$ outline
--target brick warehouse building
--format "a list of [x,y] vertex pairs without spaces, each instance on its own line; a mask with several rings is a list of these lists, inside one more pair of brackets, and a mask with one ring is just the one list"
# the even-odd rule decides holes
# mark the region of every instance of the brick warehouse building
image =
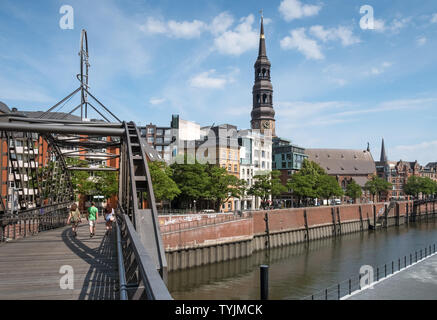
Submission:
[[[335,177],[343,190],[346,190],[348,183],[353,180],[364,189],[366,182],[370,180],[377,172],[374,160],[369,149],[365,150],[337,149],[306,149],[306,153],[308,156],[308,160],[312,161],[318,164],[326,171],[328,175]],[[360,199],[361,203],[371,200],[371,196],[367,191],[363,190],[362,198]]]
[[384,140],[383,138],[382,141],[380,161],[376,162],[377,175],[392,184],[392,190],[385,194],[381,195],[381,200],[385,201],[394,200],[401,200],[410,199],[411,197],[405,194],[403,188],[409,177],[414,176],[427,176],[432,179],[434,175],[433,171],[425,168],[422,168],[417,161],[412,162],[400,160],[401,161],[389,161],[387,155]]
[[[47,143],[43,138],[35,136],[32,144],[29,144],[26,134],[17,134],[12,141],[15,141],[8,146],[8,139],[3,137],[0,145],[1,195],[4,202],[7,196],[11,205],[13,197],[19,196],[22,203],[17,203],[23,208],[31,208],[34,203],[40,203],[40,195],[37,187],[29,185],[28,180],[28,176],[34,174],[32,172],[46,166],[50,159],[49,147]],[[61,147],[59,152],[72,154],[79,159],[84,160],[93,160],[93,166],[111,167],[119,170],[120,164],[120,149],[116,146],[111,146],[105,149],[95,149],[85,157],[86,151],[73,147]],[[4,117],[12,116],[19,117],[39,118],[42,116],[46,119],[56,120],[58,119],[74,121],[81,121],[81,118],[70,114],[59,112],[51,112],[46,114],[40,111],[22,111],[15,108],[10,109],[6,104],[0,102],[0,114]],[[86,206],[91,199],[83,195],[79,195],[79,208],[84,211]],[[108,202],[113,206],[117,205],[117,196],[113,196]],[[8,184],[8,175],[14,174],[20,178],[14,182],[10,178]],[[103,161],[101,157],[109,154],[114,156]],[[50,204],[50,199],[45,199],[41,205]],[[102,140],[107,141],[111,141],[111,137],[103,137]],[[11,163],[8,159],[8,152],[12,159],[17,159]],[[156,153],[153,149],[149,152]],[[17,172],[13,173],[14,167]],[[58,139],[63,139],[59,135]],[[7,210],[12,210],[11,206]]]

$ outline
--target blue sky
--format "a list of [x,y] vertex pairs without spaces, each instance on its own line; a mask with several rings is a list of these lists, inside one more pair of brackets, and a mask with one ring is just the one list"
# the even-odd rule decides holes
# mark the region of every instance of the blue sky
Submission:
[[[260,9],[264,9],[267,52],[272,65],[272,76],[278,135],[307,148],[345,148],[364,149],[369,141],[374,159],[379,159],[381,138],[385,138],[388,156],[392,160],[417,160],[423,164],[437,160],[437,132],[435,125],[437,118],[437,3],[433,0],[416,2],[403,0],[358,1],[354,0],[192,1],[97,0],[93,1],[17,1],[1,0],[0,7],[0,99],[11,107],[30,110],[45,110],[79,86],[75,76],[79,71],[79,44],[81,28],[87,29],[90,49],[90,85],[92,93],[121,118],[143,124],[151,122],[168,126],[172,114],[206,125],[214,123],[232,123],[242,129],[250,127],[250,114],[252,106],[253,65],[257,57]],[[62,30],[58,24],[62,16],[59,12],[62,5],[71,5],[74,10],[74,30]],[[374,13],[374,30],[360,28],[360,8],[364,5],[372,5]],[[72,100],[63,110],[71,109],[76,104]]]

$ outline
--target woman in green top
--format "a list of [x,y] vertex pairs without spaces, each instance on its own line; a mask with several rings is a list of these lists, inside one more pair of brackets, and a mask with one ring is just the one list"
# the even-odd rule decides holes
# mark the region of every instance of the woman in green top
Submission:
[[93,201],[91,204],[91,207],[88,208],[88,216],[87,218],[89,222],[90,230],[90,238],[92,238],[95,234],[95,230],[96,222],[98,218],[98,210],[95,206],[95,204]]
[[75,203],[73,203],[70,208],[70,211],[69,216],[67,222],[67,224],[72,224],[72,228],[73,236],[76,237],[77,235],[77,230],[78,226],[81,222],[81,216],[80,212]]

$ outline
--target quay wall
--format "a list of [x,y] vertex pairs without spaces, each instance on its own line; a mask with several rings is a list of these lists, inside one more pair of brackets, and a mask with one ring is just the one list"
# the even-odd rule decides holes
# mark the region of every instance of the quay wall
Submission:
[[[314,240],[329,238],[355,232],[366,232],[371,226],[377,229],[399,225],[413,221],[423,221],[434,217],[435,209],[435,203],[430,203],[417,206],[413,213],[413,201],[405,201],[393,204],[385,203],[349,205],[324,207],[295,208],[275,210],[263,210],[246,213],[241,217],[229,215],[221,218],[221,214],[191,218],[196,221],[184,221],[182,216],[174,216],[169,220],[173,220],[172,228],[161,222],[161,233],[166,254],[169,271],[187,268],[248,256],[256,251],[299,243]],[[169,217],[160,217],[160,221],[168,221]],[[173,223],[178,219],[182,219],[180,223]]]

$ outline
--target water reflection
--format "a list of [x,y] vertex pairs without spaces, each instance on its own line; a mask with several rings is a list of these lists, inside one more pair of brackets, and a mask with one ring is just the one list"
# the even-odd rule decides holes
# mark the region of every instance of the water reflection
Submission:
[[377,266],[394,261],[403,256],[437,242],[437,222],[411,224],[407,226],[395,227],[376,232],[355,233],[336,238],[326,239],[259,252],[249,257],[169,273],[169,290],[174,298],[191,300],[216,299],[232,300],[245,299],[259,299],[259,265],[264,264],[270,265],[270,299],[299,299],[358,274],[360,266],[367,264]]

